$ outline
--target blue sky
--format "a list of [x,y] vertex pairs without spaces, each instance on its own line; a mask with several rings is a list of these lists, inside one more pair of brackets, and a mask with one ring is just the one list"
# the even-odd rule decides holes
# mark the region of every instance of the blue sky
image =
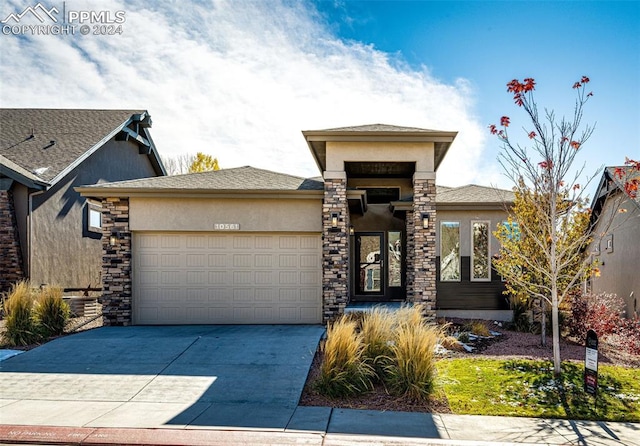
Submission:
[[[582,159],[591,173],[603,165],[621,164],[626,156],[640,158],[640,1],[560,1],[556,2],[358,1],[220,0],[191,2],[119,0],[88,1],[66,0],[66,10],[125,11],[120,35],[0,35],[0,107],[147,108],[153,117],[153,137],[161,153],[168,156],[204,151],[218,157],[223,168],[247,164],[306,177],[319,174],[299,131],[379,122],[460,132],[438,173],[439,183],[453,185],[472,183],[509,187],[497,161],[499,142],[488,134],[487,126],[507,114],[515,130],[528,124],[507,93],[505,83],[514,78],[534,77],[538,83],[538,103],[561,114],[571,114],[575,97],[571,85],[583,75],[589,75],[594,96],[585,109],[584,123],[597,123],[594,135],[583,148]],[[34,3],[27,0],[9,0],[0,5],[0,20]],[[43,2],[44,6],[62,8],[62,1]]]
[[[586,171],[594,171],[601,165],[622,164],[626,156],[637,159],[640,155],[640,7],[639,1],[435,1],[347,1],[318,1],[318,8],[325,16],[336,34],[342,38],[371,44],[415,68],[426,67],[435,78],[451,84],[461,77],[469,82],[476,116],[486,124],[498,123],[501,115],[512,116],[514,126],[528,125],[528,121],[513,104],[505,86],[510,79],[532,77],[538,81],[537,99],[540,106],[555,110],[558,115],[571,116],[575,98],[571,85],[583,75],[590,76],[594,97],[586,107],[584,124],[595,124],[596,129],[580,160],[587,163]],[[484,157],[494,158],[499,146],[496,140],[487,140]]]

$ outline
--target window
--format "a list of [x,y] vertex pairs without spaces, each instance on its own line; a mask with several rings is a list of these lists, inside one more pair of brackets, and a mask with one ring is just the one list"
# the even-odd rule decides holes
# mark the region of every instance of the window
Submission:
[[519,241],[521,237],[521,233],[519,228],[519,224],[517,222],[509,221],[503,221],[503,224],[508,238],[514,240]]
[[471,266],[471,281],[486,281],[490,280],[490,260],[489,253],[490,251],[489,222],[485,221],[471,221],[471,227],[472,231],[471,238],[472,249]]
[[605,240],[606,246],[606,252],[608,253],[613,252],[613,235],[608,235]]
[[388,287],[401,287],[402,285],[401,277],[402,265],[402,233],[399,231],[388,231],[388,253],[387,257],[388,265]]
[[102,209],[99,205],[92,203],[87,203],[87,230],[93,232],[102,233]]
[[460,222],[441,222],[440,241],[440,281],[460,281],[461,277],[460,266]]

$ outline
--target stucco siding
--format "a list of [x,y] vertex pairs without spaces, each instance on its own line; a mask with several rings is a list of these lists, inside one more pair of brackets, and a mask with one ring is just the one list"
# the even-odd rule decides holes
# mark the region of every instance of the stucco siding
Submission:
[[53,188],[42,194],[34,195],[32,201],[31,230],[30,277],[33,284],[55,284],[67,288],[99,287],[101,282],[100,276],[102,251],[101,234],[87,232],[86,227],[86,199],[72,189],[77,186],[155,176],[156,174],[147,156],[139,154],[138,146],[130,142],[119,142],[111,140],[88,158],[56,184]]
[[25,272],[29,271],[28,262],[28,246],[27,242],[28,228],[28,188],[20,183],[14,182],[12,188],[15,214],[20,245],[22,255],[23,267]]
[[[615,200],[608,200],[603,209],[600,221],[596,227],[594,234],[603,234],[609,216],[613,215],[613,221],[599,243],[601,253],[595,257],[599,260],[600,277],[592,278],[592,291],[597,294],[605,292],[617,294],[625,300],[627,307],[627,314],[631,316],[635,313],[640,316],[640,209],[628,199],[619,206],[627,211],[623,213],[615,212]],[[607,239],[613,235],[613,250],[607,250]],[[629,297],[633,291],[633,297]]]
[[434,143],[430,142],[351,142],[327,141],[326,147],[327,171],[344,171],[344,161],[355,162],[416,162],[416,172],[434,172]]
[[132,231],[211,231],[216,230],[215,224],[239,224],[237,230],[245,232],[322,232],[322,198],[315,199],[231,198],[153,198],[131,197],[130,202],[130,226]]

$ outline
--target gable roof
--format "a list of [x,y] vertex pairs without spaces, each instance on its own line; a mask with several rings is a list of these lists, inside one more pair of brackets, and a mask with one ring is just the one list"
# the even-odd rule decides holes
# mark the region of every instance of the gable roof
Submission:
[[501,205],[504,203],[513,203],[515,199],[515,195],[512,191],[490,187],[471,184],[457,187],[436,186],[436,203],[439,205],[474,205],[478,206],[485,205]]
[[141,194],[139,193],[170,192],[220,193],[229,192],[284,192],[307,191],[324,191],[324,185],[322,180],[300,177],[247,166],[235,168],[223,169],[215,171],[169,176],[148,178],[86,186],[76,189],[84,195],[90,195],[99,191],[99,196],[106,196],[115,192]]
[[[151,124],[149,113],[144,110],[97,110],[75,109],[0,109],[0,161],[1,173],[19,181],[24,180],[24,171],[34,176],[30,180],[50,186],[54,184],[105,143],[123,131],[132,136],[133,132],[125,128],[134,123],[141,124],[137,142],[149,145],[148,152],[154,167],[159,174],[166,174],[156,149],[146,130]],[[18,171],[17,166],[23,170]]]
[[355,141],[378,142],[390,141],[407,142],[433,142],[435,147],[434,160],[434,170],[438,168],[458,132],[445,131],[411,127],[405,127],[386,124],[370,124],[358,126],[344,127],[320,130],[308,130],[302,132],[315,160],[317,165],[321,172],[326,171],[326,141]]
[[[608,196],[614,191],[625,193],[625,182],[629,180],[636,179],[640,182],[640,172],[629,166],[607,166],[604,170],[591,205],[592,213],[592,223],[599,215]],[[640,192],[634,198],[630,197],[628,198],[640,209]],[[622,178],[615,174],[617,170],[621,170],[623,174]]]

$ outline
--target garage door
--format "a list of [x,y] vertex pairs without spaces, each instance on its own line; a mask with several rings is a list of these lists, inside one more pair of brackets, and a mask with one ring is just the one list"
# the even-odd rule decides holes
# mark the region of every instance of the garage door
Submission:
[[321,322],[321,239],[319,234],[215,233],[173,233],[139,232],[133,235],[133,319],[135,324],[304,324]]

